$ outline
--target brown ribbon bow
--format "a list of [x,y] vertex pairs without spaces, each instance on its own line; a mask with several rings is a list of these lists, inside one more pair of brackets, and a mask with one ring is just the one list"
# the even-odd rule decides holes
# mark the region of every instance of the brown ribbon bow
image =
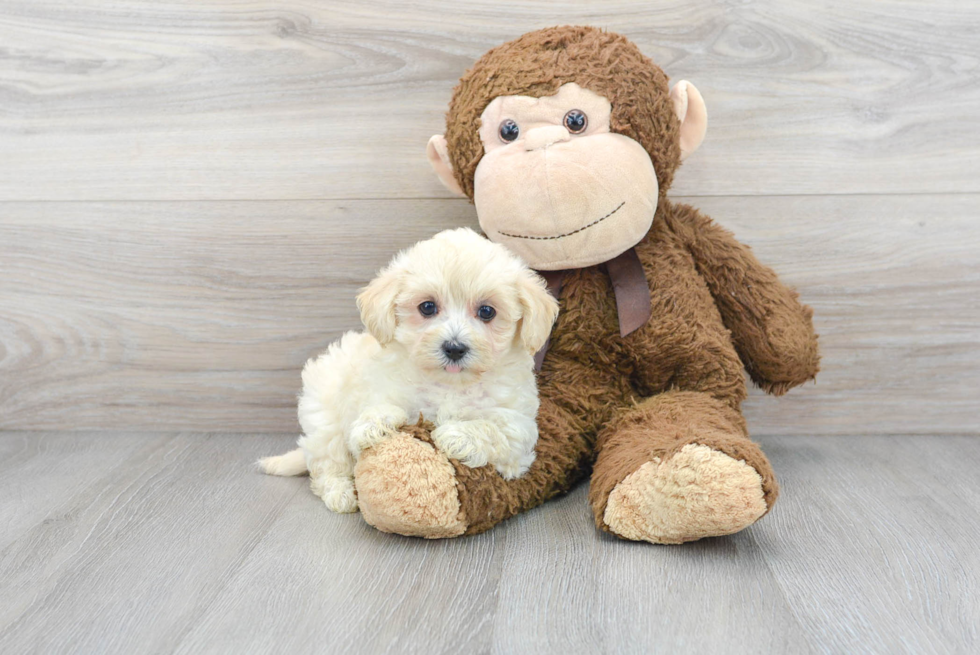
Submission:
[[[618,256],[602,264],[609,275],[615,294],[620,333],[624,337],[646,324],[652,315],[652,310],[649,286],[635,248],[631,248]],[[560,299],[560,292],[568,269],[558,271],[538,271],[546,281],[549,292],[557,299]],[[535,370],[540,370],[550,344],[550,338],[534,356]]]

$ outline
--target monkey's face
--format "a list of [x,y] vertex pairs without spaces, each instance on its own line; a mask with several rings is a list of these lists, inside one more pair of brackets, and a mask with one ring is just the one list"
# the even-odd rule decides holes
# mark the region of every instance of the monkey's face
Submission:
[[658,200],[657,177],[648,152],[634,139],[610,131],[611,106],[607,99],[572,82],[562,86],[557,94],[548,97],[502,96],[493,100],[482,113],[480,135],[485,153],[476,170],[474,181],[474,199],[481,226],[491,240],[504,244],[539,271],[584,267],[607,261],[639,242],[650,228]]
[[[491,240],[504,244],[538,270],[557,270],[590,266],[610,260],[640,242],[652,224],[659,197],[658,179],[650,152],[666,150],[611,131],[612,105],[607,97],[567,82],[552,96],[503,95],[489,100],[480,117],[479,140],[483,153],[473,152],[476,138],[461,146],[459,138],[454,139],[453,152],[444,134],[431,137],[426,154],[440,179],[449,190],[466,196],[461,181],[472,194],[481,226]],[[697,149],[704,137],[708,121],[704,101],[694,85],[682,80],[669,91],[670,108],[678,120],[676,132],[668,124],[671,116],[651,117],[647,111],[640,120],[654,121],[643,131],[649,139],[676,138],[681,161]],[[619,122],[639,114],[629,106],[635,95],[645,95],[647,103],[662,90],[657,86],[651,93],[627,95],[626,90],[614,99]],[[476,162],[471,179],[454,172],[453,162]],[[668,156],[659,166],[676,167],[677,161]],[[647,60],[635,64],[658,70]],[[468,93],[461,84],[456,94]],[[452,111],[447,120],[458,121]]]

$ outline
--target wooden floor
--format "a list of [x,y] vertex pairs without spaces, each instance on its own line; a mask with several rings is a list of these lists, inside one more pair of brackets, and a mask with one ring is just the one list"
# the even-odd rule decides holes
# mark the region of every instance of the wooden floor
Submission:
[[358,515],[333,515],[306,489],[306,479],[264,477],[251,467],[252,460],[290,445],[286,435],[7,432],[0,441],[0,653],[282,652],[287,653],[653,653],[976,653],[980,647],[980,485],[980,439],[969,437],[789,437],[760,439],[783,481],[783,493],[772,514],[739,535],[670,547],[623,542],[594,531],[584,488],[475,537],[433,542],[383,534],[366,525]]

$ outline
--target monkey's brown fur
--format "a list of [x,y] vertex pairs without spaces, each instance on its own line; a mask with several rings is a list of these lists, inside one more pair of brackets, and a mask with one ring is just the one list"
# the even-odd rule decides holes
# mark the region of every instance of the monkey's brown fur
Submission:
[[774,271],[760,264],[747,248],[692,208],[662,200],[650,234],[636,247],[651,288],[653,316],[647,325],[625,338],[620,337],[614,296],[609,278],[599,266],[570,272],[561,295],[562,308],[539,381],[540,396],[538,457],[528,474],[519,480],[505,482],[490,468],[472,469],[456,464],[457,486],[469,533],[476,533],[569,489],[595,462],[589,494],[598,526],[605,528],[602,518],[610,491],[629,474],[656,456],[665,460],[690,442],[708,446],[750,465],[761,475],[767,505],[771,507],[778,493],[775,477],[762,451],[748,439],[745,423],[738,409],[746,394],[743,360],[757,383],[775,395],[812,378],[818,370],[818,356],[810,309],[797,303],[797,294],[779,284]]
[[[692,207],[670,203],[664,195],[679,164],[679,123],[669,99],[666,76],[627,39],[593,28],[552,28],[532,33],[488,52],[459,82],[447,118],[447,142],[460,187],[472,198],[473,174],[483,151],[478,135],[480,114],[493,98],[503,95],[552,95],[564,83],[573,82],[605,96],[612,104],[612,130],[632,137],[646,148],[654,163],[660,186],[659,206],[650,232],[636,247],[649,283],[653,312],[648,324],[626,337],[620,337],[614,293],[602,265],[568,272],[562,289],[560,313],[539,380],[541,404],[536,462],[523,478],[506,482],[490,467],[471,469],[454,462],[461,517],[471,535],[567,490],[592,469],[590,499],[598,527],[609,529],[604,520],[607,502],[614,487],[647,462],[666,461],[687,444],[701,444],[747,464],[759,474],[768,512],[779,491],[771,468],[760,448],[749,440],[739,407],[746,394],[743,367],[765,391],[778,395],[816,376],[819,357],[809,308],[799,303],[795,292],[782,285],[773,271],[759,263],[749,249]],[[411,428],[416,437],[428,440],[423,426]]]

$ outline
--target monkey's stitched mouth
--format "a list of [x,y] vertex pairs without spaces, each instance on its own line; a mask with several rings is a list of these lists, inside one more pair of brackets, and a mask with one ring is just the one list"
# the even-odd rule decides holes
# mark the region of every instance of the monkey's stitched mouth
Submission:
[[551,240],[560,239],[581,232],[594,226],[610,217],[621,209],[625,204],[624,200],[617,207],[607,214],[592,222],[568,233],[551,236],[532,236],[512,234],[503,232],[498,233],[506,237],[534,240]]

